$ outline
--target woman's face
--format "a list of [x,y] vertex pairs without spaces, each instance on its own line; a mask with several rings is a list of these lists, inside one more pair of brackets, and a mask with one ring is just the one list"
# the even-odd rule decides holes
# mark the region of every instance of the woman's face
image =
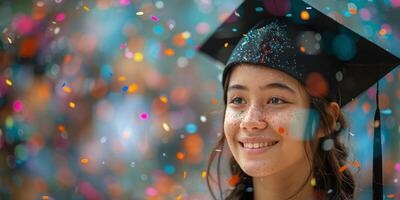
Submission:
[[307,161],[304,148],[304,135],[309,114],[309,110],[310,100],[304,89],[297,80],[280,71],[264,67],[260,67],[244,64],[245,65],[236,66],[231,75],[227,93],[227,104],[224,122],[224,130],[227,141],[231,151],[234,157],[244,172],[253,177],[261,177],[270,175],[279,172],[288,168],[298,166]]

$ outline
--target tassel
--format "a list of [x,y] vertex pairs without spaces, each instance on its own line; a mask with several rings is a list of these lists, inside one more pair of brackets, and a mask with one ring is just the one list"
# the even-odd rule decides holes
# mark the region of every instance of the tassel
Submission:
[[379,106],[379,81],[377,82],[376,103],[376,109],[374,119],[374,129],[373,150],[373,200],[382,200],[383,198],[383,190],[382,169],[382,152],[381,131],[380,111]]

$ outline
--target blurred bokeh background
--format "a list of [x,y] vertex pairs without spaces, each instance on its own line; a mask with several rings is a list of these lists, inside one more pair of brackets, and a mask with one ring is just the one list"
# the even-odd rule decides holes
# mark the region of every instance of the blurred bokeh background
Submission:
[[[0,0],[0,199],[206,199],[210,199],[205,182],[207,159],[213,145],[221,134],[223,105],[220,81],[223,65],[198,52],[198,48],[242,1],[236,0],[30,0]],[[400,57],[400,0],[362,1],[306,0],[314,7],[391,52]],[[342,138],[350,145],[352,164],[346,167],[357,173],[357,199],[371,199],[373,115],[375,110],[375,97],[376,87],[372,87],[344,108],[351,125]],[[400,154],[400,72],[397,68],[380,80],[380,105],[382,117],[385,199],[400,199]]]

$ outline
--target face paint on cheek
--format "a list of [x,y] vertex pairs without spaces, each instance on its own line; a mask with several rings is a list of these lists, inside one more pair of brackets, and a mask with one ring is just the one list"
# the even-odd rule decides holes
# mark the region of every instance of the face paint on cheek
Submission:
[[300,108],[295,110],[291,113],[289,120],[289,127],[287,131],[287,134],[294,139],[304,141],[305,139],[305,135],[307,123],[308,116],[309,114],[309,110],[307,109]]

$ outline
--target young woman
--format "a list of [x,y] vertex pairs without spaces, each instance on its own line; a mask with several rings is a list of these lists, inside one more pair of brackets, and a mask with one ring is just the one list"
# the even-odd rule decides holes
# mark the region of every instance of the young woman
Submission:
[[[346,123],[337,102],[329,102],[322,98],[313,97],[308,94],[305,87],[298,81],[284,72],[268,67],[250,64],[241,64],[234,67],[226,76],[224,87],[224,100],[225,104],[224,121],[224,137],[221,137],[214,149],[221,149],[227,144],[232,154],[230,162],[232,176],[238,177],[238,181],[226,199],[322,199],[326,199],[325,195],[331,195],[333,199],[351,199],[354,192],[354,181],[350,171],[339,172],[340,167],[346,164],[347,150],[339,140],[339,133],[346,128]],[[305,135],[312,125],[308,120],[315,117],[313,111],[318,112],[319,129],[312,135]],[[210,164],[215,159],[220,159],[221,154],[217,151],[213,151],[210,160]]]
[[[227,199],[266,199],[270,200],[295,199],[352,199],[355,191],[355,183],[350,170],[342,167],[347,165],[348,151],[339,139],[341,131],[346,128],[346,123],[337,100],[337,86],[341,80],[340,70],[337,66],[338,62],[315,48],[319,45],[322,35],[316,31],[298,24],[286,18],[273,18],[261,22],[244,36],[235,47],[229,59],[223,74],[224,109],[223,126],[224,136],[220,138],[209,160],[208,175],[208,184],[214,198]],[[227,181],[221,178],[220,169],[221,150],[227,144],[230,152],[231,190],[221,191],[221,187]],[[217,182],[221,193],[217,196],[211,186],[211,165],[217,160]],[[310,33],[312,37],[306,36]]]
[[[352,172],[358,166],[348,160],[348,150],[339,138],[344,134],[347,124],[341,108],[395,67],[400,64],[400,59],[316,10],[302,1],[267,0],[265,1],[245,1],[202,46],[200,50],[226,64],[222,77],[224,109],[223,118],[223,133],[212,152],[208,163],[207,178],[208,186],[214,199],[269,199],[330,199],[334,200],[353,199],[355,192],[355,183]],[[374,137],[372,190],[374,199],[382,199],[383,195],[381,138],[380,133],[378,94],[377,89],[376,97],[377,108],[375,114]],[[227,151],[231,178],[222,176],[228,169],[220,162]],[[216,177],[212,169],[216,165]],[[219,187],[214,187],[213,182]]]

